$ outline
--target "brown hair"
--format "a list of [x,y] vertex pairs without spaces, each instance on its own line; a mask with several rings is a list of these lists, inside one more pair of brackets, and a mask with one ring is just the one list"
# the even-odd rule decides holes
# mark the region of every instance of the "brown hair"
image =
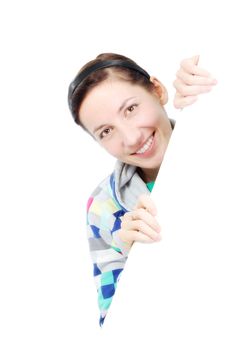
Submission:
[[[94,71],[87,76],[79,85],[74,91],[70,100],[69,103],[72,114],[76,123],[81,126],[85,129],[80,120],[79,113],[80,108],[82,103],[84,99],[87,95],[89,91],[98,85],[102,82],[106,80],[111,76],[115,76],[121,79],[129,82],[133,84],[137,84],[142,86],[150,92],[154,90],[154,86],[152,82],[145,76],[139,72],[135,70],[121,66],[111,66],[113,67],[104,68]],[[108,60],[120,60],[131,63],[136,65],[136,62],[122,55],[111,53],[102,53],[96,57],[96,59],[90,61],[82,67],[78,73],[78,75],[85,70],[91,67],[97,63]]]

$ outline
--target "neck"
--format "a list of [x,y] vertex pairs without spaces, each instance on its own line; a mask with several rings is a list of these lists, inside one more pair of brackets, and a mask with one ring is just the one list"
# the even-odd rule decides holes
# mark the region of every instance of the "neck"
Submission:
[[158,174],[159,170],[159,168],[155,169],[144,169],[138,168],[137,171],[139,175],[145,183],[146,183],[150,182],[155,181],[156,178]]

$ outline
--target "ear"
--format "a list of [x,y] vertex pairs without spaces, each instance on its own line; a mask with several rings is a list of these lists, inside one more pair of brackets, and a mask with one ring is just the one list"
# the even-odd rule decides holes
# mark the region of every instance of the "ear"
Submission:
[[168,94],[167,90],[163,84],[156,78],[152,76],[151,75],[150,80],[154,86],[155,90],[155,92],[160,101],[161,105],[165,105],[168,101]]

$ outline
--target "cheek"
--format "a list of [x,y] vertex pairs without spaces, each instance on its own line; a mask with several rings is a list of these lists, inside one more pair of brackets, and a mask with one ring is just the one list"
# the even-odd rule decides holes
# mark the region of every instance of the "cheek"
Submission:
[[162,130],[164,130],[164,132],[167,132],[167,130],[171,129],[171,125],[169,119],[165,110],[160,108],[158,108],[155,112],[154,116],[154,120],[155,120],[157,126]]
[[102,144],[102,147],[110,154],[114,157],[117,158],[121,157],[122,153],[121,147],[120,144],[119,140],[118,142],[117,142],[113,140],[110,141]]
[[149,125],[147,126],[152,126],[157,127],[162,124],[164,118],[164,114],[162,110],[159,108],[155,108],[155,106],[151,106],[151,108],[147,108],[144,113],[144,121]]
[[168,121],[161,123],[160,127],[159,125],[160,133],[162,135],[162,139],[163,139],[166,145],[167,145],[170,139],[172,133],[172,129],[170,123],[169,119]]

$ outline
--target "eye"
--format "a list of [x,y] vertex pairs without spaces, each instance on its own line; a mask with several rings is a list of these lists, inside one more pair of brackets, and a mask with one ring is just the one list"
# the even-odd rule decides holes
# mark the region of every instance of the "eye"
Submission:
[[128,107],[127,107],[126,111],[126,115],[128,115],[128,114],[133,112],[136,108],[138,105],[137,104],[133,104],[131,105]]
[[107,128],[105,129],[100,133],[99,138],[102,139],[110,134],[111,130],[110,128]]

